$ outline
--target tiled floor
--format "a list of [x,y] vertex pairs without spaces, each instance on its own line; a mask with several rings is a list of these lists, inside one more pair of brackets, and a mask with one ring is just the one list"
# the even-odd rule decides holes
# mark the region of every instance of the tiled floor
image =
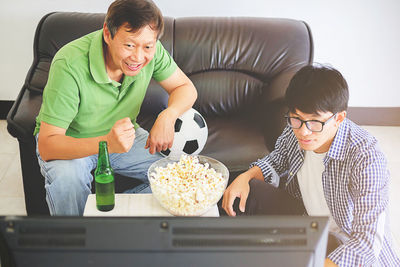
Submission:
[[[16,139],[9,135],[6,128],[7,124],[5,120],[0,120],[0,215],[26,215],[23,189],[19,155],[18,143]],[[396,243],[400,245],[400,210],[396,203],[400,203],[400,196],[399,192],[400,186],[400,156],[397,154],[400,150],[400,127],[365,126],[365,128],[373,134],[379,141],[381,147],[388,159],[388,164],[391,175],[391,188],[390,192],[391,204],[390,208],[392,229],[394,238]]]
[[18,143],[17,139],[13,138],[7,131],[7,124],[5,120],[0,120],[0,192],[0,215],[26,215],[22,177],[20,163]]

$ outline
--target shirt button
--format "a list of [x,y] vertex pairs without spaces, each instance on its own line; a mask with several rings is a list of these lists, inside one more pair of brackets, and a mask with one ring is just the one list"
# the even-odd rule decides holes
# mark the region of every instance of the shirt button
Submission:
[[293,172],[290,172],[290,175],[293,175]]

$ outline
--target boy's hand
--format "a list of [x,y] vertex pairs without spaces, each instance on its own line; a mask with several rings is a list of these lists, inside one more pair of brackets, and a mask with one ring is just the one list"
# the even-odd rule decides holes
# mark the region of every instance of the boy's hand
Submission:
[[245,210],[246,203],[250,190],[249,182],[252,178],[248,171],[238,176],[230,185],[225,191],[223,196],[222,207],[227,213],[230,216],[236,216],[235,210],[234,212],[233,208],[233,204],[236,197],[240,198],[239,208],[243,213]]

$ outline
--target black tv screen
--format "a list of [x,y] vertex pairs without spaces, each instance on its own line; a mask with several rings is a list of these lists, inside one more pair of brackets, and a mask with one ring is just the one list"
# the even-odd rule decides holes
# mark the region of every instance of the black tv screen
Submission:
[[43,267],[66,266],[70,267],[85,266],[113,266],[220,266],[323,266],[326,250],[328,232],[327,227],[328,217],[288,216],[251,216],[210,218],[212,217],[24,217],[6,216],[0,218],[1,267],[16,266],[39,266]]

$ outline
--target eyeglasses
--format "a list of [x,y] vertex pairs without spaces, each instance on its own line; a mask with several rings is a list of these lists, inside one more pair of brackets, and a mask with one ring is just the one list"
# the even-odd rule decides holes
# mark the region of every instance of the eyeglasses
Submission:
[[329,119],[324,122],[323,122],[316,120],[310,120],[304,121],[297,117],[291,117],[287,115],[285,117],[289,126],[294,129],[298,129],[302,127],[304,122],[305,126],[306,124],[307,129],[313,132],[320,132],[323,130],[323,126],[325,125],[336,116],[337,113],[334,113]]

